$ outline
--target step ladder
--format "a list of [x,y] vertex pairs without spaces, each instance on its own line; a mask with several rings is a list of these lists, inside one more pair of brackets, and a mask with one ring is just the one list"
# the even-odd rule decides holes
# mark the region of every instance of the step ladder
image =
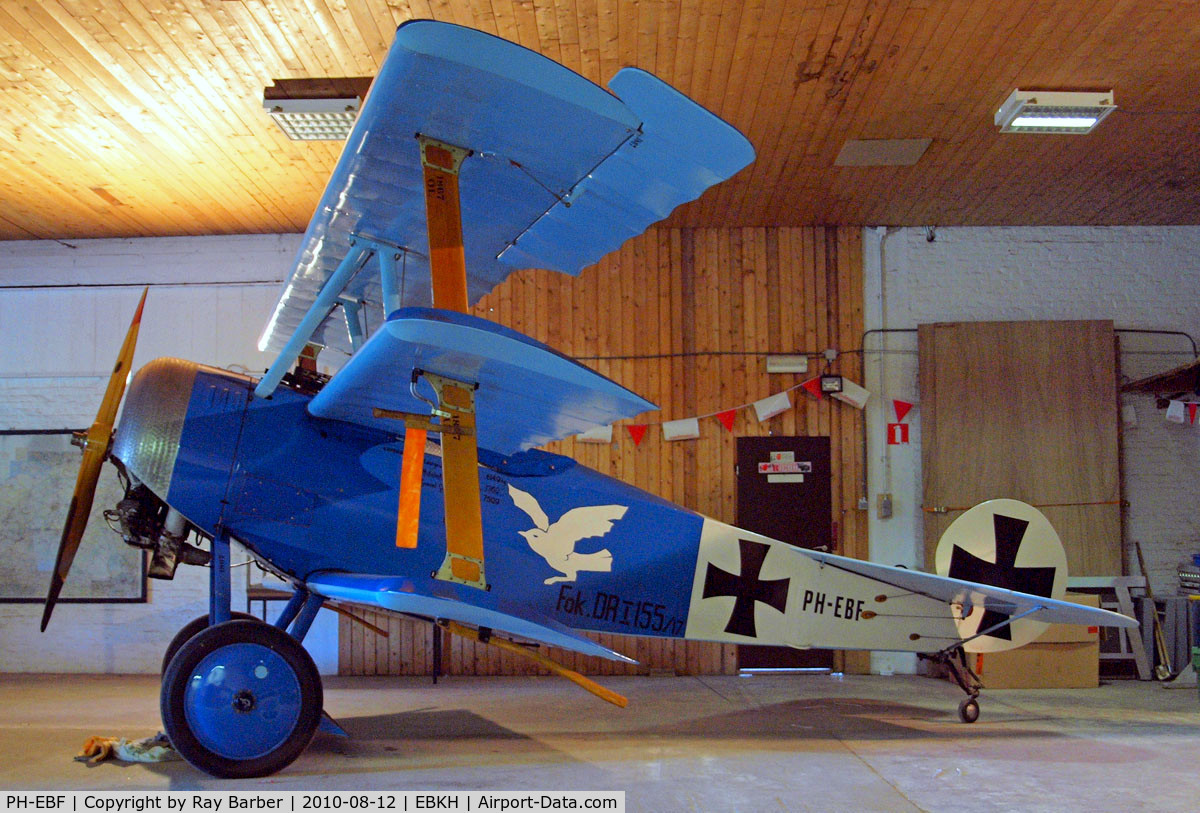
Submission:
[[[1072,591],[1098,593],[1100,597],[1100,607],[1112,610],[1136,619],[1131,590],[1135,589],[1146,590],[1146,580],[1144,576],[1120,576],[1116,577],[1068,577],[1067,589]],[[1118,628],[1118,652],[1100,652],[1100,660],[1132,660],[1135,664],[1139,680],[1149,681],[1153,678],[1151,665],[1141,638],[1130,636],[1130,630]]]

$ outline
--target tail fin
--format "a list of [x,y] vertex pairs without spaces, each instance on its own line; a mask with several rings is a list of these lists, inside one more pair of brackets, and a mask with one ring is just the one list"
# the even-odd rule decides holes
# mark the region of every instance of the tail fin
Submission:
[[[1059,600],[1065,595],[1067,580],[1066,555],[1058,535],[1045,516],[1032,506],[1014,499],[997,499],[980,503],[957,518],[944,533],[936,549],[935,562],[937,574],[951,578]],[[955,623],[961,638],[970,639],[963,648],[975,652],[995,652],[1019,647],[1039,637],[1048,626],[1046,622],[1030,618],[1011,619],[1003,612],[980,605],[962,608],[962,614],[956,613]]]

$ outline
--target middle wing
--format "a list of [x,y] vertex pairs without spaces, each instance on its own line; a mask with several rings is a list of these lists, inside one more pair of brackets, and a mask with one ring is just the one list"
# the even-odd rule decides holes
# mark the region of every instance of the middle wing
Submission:
[[373,417],[373,407],[427,414],[430,408],[410,392],[409,370],[419,369],[478,386],[476,397],[478,446],[505,456],[655,408],[654,404],[535,340],[495,323],[470,315],[426,308],[411,308],[397,311],[310,403],[309,412],[316,417],[346,421],[397,433],[403,428],[396,420]]

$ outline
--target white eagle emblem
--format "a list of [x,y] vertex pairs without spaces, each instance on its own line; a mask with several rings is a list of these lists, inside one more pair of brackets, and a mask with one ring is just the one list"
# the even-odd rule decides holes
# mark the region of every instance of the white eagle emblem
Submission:
[[611,530],[614,523],[625,515],[628,506],[611,505],[578,507],[566,512],[557,522],[550,524],[549,519],[533,496],[508,484],[509,492],[514,504],[528,515],[535,525],[532,529],[519,532],[526,540],[533,551],[543,558],[551,568],[564,575],[547,578],[544,583],[548,585],[560,582],[574,582],[579,571],[610,572],[612,567],[612,554],[606,549],[590,553],[575,552],[575,544],[584,539],[603,536]]

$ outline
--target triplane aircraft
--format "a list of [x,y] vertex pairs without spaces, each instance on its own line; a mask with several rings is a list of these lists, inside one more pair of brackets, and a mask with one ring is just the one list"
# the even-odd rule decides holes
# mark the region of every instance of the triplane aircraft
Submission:
[[[220,777],[260,776],[284,768],[306,748],[322,716],[322,682],[301,641],[323,603],[350,603],[435,620],[454,632],[511,647],[513,638],[622,661],[630,660],[580,633],[594,631],[739,643],[920,652],[950,665],[967,695],[959,711],[966,722],[978,716],[978,683],[966,665],[963,649],[1003,649],[1030,641],[1050,622],[1133,627],[1131,618],[1062,601],[1067,563],[1053,530],[1037,510],[1009,499],[985,503],[962,516],[939,548],[940,576],[797,548],[712,520],[534,447],[655,408],[642,398],[527,336],[467,313],[468,306],[518,268],[540,267],[575,273],[753,161],[753,149],[740,133],[646,72],[626,68],[610,79],[611,93],[534,52],[481,32],[430,20],[402,24],[309,227],[261,344],[280,353],[261,380],[179,359],[153,360],[132,379],[119,428],[112,430],[129,374],[145,295],[137,310],[85,450],[43,616],[45,628],[80,542],[102,462],[111,459],[128,489],[112,512],[127,542],[151,551],[151,575],[171,579],[179,563],[210,566],[210,611],[180,631],[165,655],[160,708],[170,742],[194,766]],[[230,540],[295,588],[275,624],[235,617],[230,610]],[[312,343],[350,358],[330,380],[293,364]],[[571,672],[571,678],[621,706],[624,699]],[[186,541],[190,534],[210,542],[208,552]]]

